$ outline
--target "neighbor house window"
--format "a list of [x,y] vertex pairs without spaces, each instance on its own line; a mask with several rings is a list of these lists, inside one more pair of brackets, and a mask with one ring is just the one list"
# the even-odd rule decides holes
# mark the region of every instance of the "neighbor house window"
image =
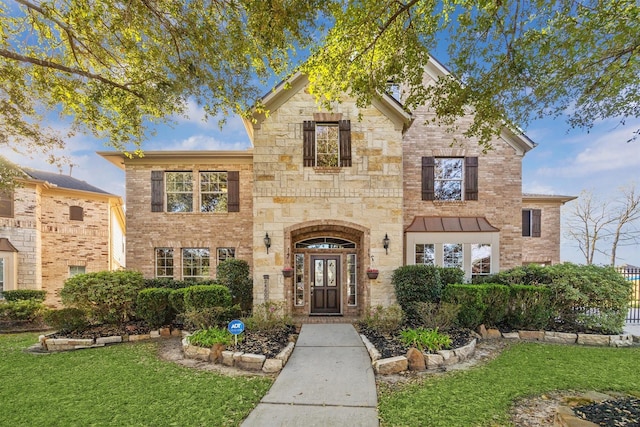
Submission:
[[186,248],[182,250],[182,262],[183,280],[191,280],[198,281],[207,279],[211,276],[209,275],[210,261],[210,252],[208,248]]
[[14,216],[14,196],[12,192],[8,191],[0,191],[0,217],[4,217],[11,218]]
[[435,244],[415,244],[415,264],[422,265],[435,265]]
[[69,209],[69,214],[70,220],[81,221],[83,221],[83,217],[84,211],[83,213],[83,208],[79,206],[70,206]]
[[151,171],[151,212],[240,212],[240,194],[239,171],[217,172],[206,171],[195,173],[188,171]]
[[487,275],[491,274],[491,244],[471,244],[471,267],[472,277],[480,275]]
[[173,278],[174,274],[174,265],[173,252],[174,252],[172,248],[156,248],[155,253],[156,264],[155,265],[155,278]]
[[305,121],[303,125],[303,154],[304,166],[329,167],[348,167],[352,165],[351,154],[351,129],[349,120],[340,120],[336,122],[317,123],[314,121]]
[[541,209],[522,209],[522,236],[529,237],[541,237]]
[[443,246],[443,267],[452,267],[463,268],[463,248],[462,244],[452,244],[445,243]]
[[166,206],[167,212],[193,212],[193,174],[190,172],[168,172],[165,174],[166,182]]
[[218,263],[224,262],[226,260],[235,258],[235,248],[217,248],[217,257]]
[[441,201],[449,201],[478,200],[478,158],[474,157],[456,158],[422,157],[422,200]]
[[86,267],[84,266],[75,266],[71,265],[73,266],[69,266],[69,277],[71,277],[75,276],[79,274],[85,274],[86,272]]
[[200,172],[200,212],[227,212],[227,172]]

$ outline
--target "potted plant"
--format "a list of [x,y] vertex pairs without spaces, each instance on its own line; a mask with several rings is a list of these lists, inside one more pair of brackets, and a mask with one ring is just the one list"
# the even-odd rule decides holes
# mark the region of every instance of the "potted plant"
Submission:
[[366,272],[369,279],[377,279],[379,272],[377,269],[373,268],[368,268]]
[[292,277],[293,275],[293,268],[288,266],[287,266],[283,268],[282,273],[285,278]]

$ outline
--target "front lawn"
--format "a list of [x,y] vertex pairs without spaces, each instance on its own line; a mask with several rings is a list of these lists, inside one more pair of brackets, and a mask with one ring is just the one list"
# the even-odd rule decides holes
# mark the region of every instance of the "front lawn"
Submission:
[[537,395],[556,390],[574,390],[619,391],[640,396],[640,348],[609,348],[524,343],[511,346],[496,359],[481,367],[434,376],[429,376],[414,383],[402,386],[382,386],[380,392],[379,411],[383,426],[503,426],[510,425],[508,412],[514,401],[521,397]]
[[273,380],[265,378],[228,377],[205,371],[190,369],[157,358],[157,343],[150,342],[122,344],[100,348],[45,355],[35,355],[22,352],[25,348],[37,342],[37,334],[0,335],[0,400],[3,408],[0,415],[0,425],[7,426],[59,425],[64,426],[194,426],[212,425],[238,426],[269,389]]

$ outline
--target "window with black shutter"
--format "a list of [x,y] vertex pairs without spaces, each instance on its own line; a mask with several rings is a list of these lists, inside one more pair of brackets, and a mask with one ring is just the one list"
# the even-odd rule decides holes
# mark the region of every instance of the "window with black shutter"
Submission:
[[0,217],[12,218],[14,215],[14,199],[13,192],[7,191],[2,191],[0,194]]
[[527,237],[541,237],[541,209],[523,209],[522,212],[522,236]]
[[421,176],[422,184],[422,200],[428,201],[433,200],[445,201],[466,200],[472,201],[478,199],[478,157],[455,158],[433,157],[422,157],[422,172]]
[[229,171],[227,174],[228,198],[228,212],[239,212],[240,210],[239,180],[239,171]]
[[303,165],[306,167],[349,167],[352,165],[351,142],[351,129],[349,120],[340,120],[336,122],[325,122],[303,121]]

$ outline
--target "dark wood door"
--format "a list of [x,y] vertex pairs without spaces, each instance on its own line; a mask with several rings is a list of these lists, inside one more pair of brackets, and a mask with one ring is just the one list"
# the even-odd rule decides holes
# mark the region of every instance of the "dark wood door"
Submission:
[[316,314],[339,314],[341,306],[340,303],[341,288],[340,279],[340,255],[312,255],[311,260],[311,313]]

